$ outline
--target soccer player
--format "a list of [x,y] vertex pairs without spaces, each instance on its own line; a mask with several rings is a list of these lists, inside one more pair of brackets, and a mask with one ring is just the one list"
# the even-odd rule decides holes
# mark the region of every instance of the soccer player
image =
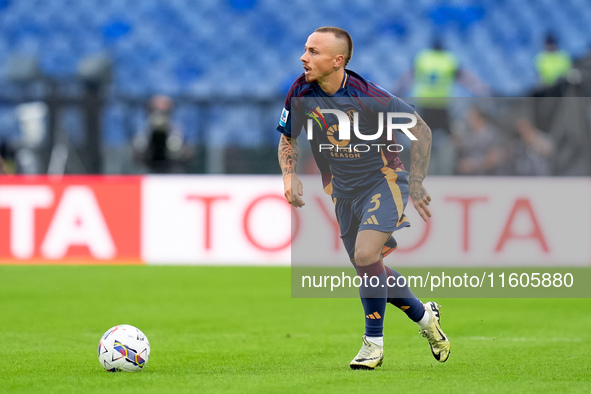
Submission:
[[[292,98],[332,99],[353,98],[352,102],[359,102],[366,98],[372,98],[390,112],[413,114],[418,122],[408,130],[418,139],[412,142],[410,173],[406,172],[396,153],[385,149],[356,154],[339,154],[330,149],[313,150],[316,162],[321,172],[325,191],[332,195],[343,242],[358,275],[378,278],[379,286],[361,286],[359,290],[365,317],[365,330],[360,351],[350,364],[351,369],[373,369],[383,363],[383,325],[385,309],[388,302],[402,310],[419,325],[419,332],[428,339],[432,353],[439,362],[446,362],[450,351],[450,343],[440,326],[440,306],[434,302],[423,303],[407,288],[397,288],[394,295],[387,285],[388,276],[396,278],[401,274],[383,264],[383,255],[396,247],[392,232],[409,225],[403,213],[409,194],[415,208],[423,220],[427,221],[431,215],[428,206],[431,199],[422,183],[429,165],[431,138],[431,131],[411,106],[380,87],[345,68],[352,56],[353,46],[351,37],[345,30],[335,27],[320,27],[308,37],[301,60],[305,71],[293,84],[287,96],[277,130],[282,133],[278,149],[278,155],[284,182],[284,194],[287,201],[296,208],[304,207],[303,186],[296,174],[298,154],[297,138],[302,128],[297,121],[292,121]],[[318,138],[328,140],[328,128]],[[310,140],[313,149],[318,147],[318,141]]]

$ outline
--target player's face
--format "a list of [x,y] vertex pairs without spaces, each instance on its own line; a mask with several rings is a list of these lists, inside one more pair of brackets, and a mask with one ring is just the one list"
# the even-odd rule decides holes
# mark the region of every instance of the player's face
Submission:
[[300,59],[303,63],[303,67],[305,71],[306,82],[318,81],[331,74],[335,71],[335,62],[337,58],[335,47],[338,43],[333,34],[329,33],[323,33],[315,32],[309,36],[305,46],[305,51]]

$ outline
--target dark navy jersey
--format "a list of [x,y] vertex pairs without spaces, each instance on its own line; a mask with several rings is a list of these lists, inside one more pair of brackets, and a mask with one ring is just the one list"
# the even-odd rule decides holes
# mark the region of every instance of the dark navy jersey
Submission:
[[[304,73],[293,83],[288,93],[277,130],[288,137],[297,138],[305,126],[313,124],[312,138],[308,129],[304,130],[310,142],[316,163],[320,170],[325,191],[337,198],[354,198],[370,190],[390,172],[404,170],[397,152],[401,147],[396,145],[394,134],[389,139],[386,130],[386,114],[395,112],[413,114],[413,107],[384,89],[349,70],[345,70],[346,72],[340,89],[333,95],[326,94],[316,82],[307,84]],[[338,109],[347,115],[351,122],[349,140],[338,140],[338,118],[332,114],[322,114],[320,109]],[[358,131],[365,136],[378,135],[379,125],[379,114],[383,114],[382,123],[383,133],[373,140],[359,139],[354,131],[353,113],[357,112]],[[408,123],[409,119],[398,120],[393,123]],[[313,118],[312,122],[306,121]]]

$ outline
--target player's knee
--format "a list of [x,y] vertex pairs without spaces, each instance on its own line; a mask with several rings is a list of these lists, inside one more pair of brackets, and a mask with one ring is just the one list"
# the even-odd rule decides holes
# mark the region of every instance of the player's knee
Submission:
[[366,266],[376,262],[379,259],[380,255],[379,251],[372,250],[371,248],[364,247],[359,245],[355,250],[355,255],[354,259],[357,266]]

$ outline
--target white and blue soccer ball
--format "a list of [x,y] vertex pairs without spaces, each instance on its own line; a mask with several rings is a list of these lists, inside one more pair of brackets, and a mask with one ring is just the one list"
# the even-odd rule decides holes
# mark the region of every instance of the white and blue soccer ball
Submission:
[[147,363],[150,355],[150,345],[148,339],[138,328],[130,325],[123,324],[112,327],[100,338],[98,349],[98,358],[101,365],[109,372],[117,372],[122,371],[133,372],[142,370]]

